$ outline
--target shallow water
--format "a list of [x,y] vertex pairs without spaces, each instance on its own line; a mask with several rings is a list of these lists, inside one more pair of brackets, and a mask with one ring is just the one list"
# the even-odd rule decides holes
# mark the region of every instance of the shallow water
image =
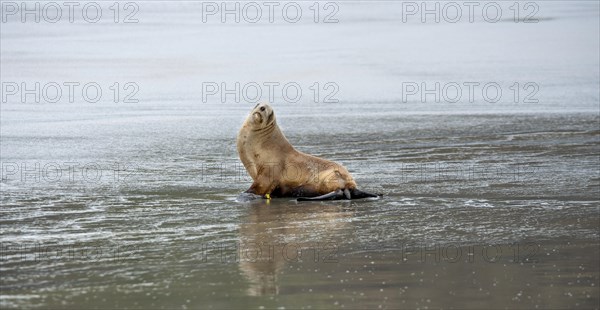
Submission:
[[[371,133],[344,136],[344,129],[327,137],[287,129],[289,139],[305,151],[341,162],[351,170],[362,188],[384,193],[383,199],[371,201],[300,203],[287,199],[238,203],[234,198],[251,183],[233,157],[220,166],[219,157],[235,156],[231,136],[204,140],[200,134],[184,137],[146,137],[147,148],[133,145],[119,149],[122,154],[136,154],[141,160],[129,165],[123,180],[82,181],[38,182],[31,178],[3,182],[2,206],[3,252],[3,304],[7,306],[80,307],[216,307],[371,307],[482,307],[498,303],[511,307],[594,307],[598,300],[598,146],[597,116],[574,115],[516,116],[456,116],[362,117],[344,120],[357,125],[374,121],[388,129],[385,134]],[[37,145],[85,144],[100,145],[103,139],[47,137]],[[281,118],[282,127],[291,128],[301,119]],[[475,134],[465,126],[479,122],[487,124]],[[413,121],[429,131],[408,130],[397,127],[414,127]],[[31,138],[9,138],[9,142],[26,144]],[[518,128],[526,120],[535,131]],[[34,166],[35,158],[26,162]]]
[[[2,24],[2,81],[95,81],[106,87],[115,82],[134,81],[140,85],[139,103],[113,103],[109,95],[97,103],[22,103],[15,99],[1,104],[1,300],[2,308],[500,308],[599,308],[599,269],[600,119],[598,108],[598,8],[587,3],[542,6],[543,21],[529,28],[514,24],[441,25],[399,24],[382,1],[361,17],[368,4],[353,3],[340,7],[340,23],[329,28],[315,24],[262,26],[203,24],[188,15],[192,4],[164,7],[157,3],[141,2],[140,23],[128,28],[123,25],[57,24],[53,26],[12,23]],[[201,81],[297,81],[306,87],[314,81],[335,81],[340,87],[337,103],[312,103],[305,96],[299,103],[273,102],[279,124],[291,143],[302,151],[339,162],[348,168],[362,189],[385,194],[378,200],[307,202],[280,199],[237,202],[235,197],[252,183],[236,155],[236,133],[253,104],[212,99],[201,104]],[[401,102],[398,85],[401,81],[489,81],[493,79],[510,86],[514,81],[537,81],[540,85],[538,104],[506,102],[442,103]],[[491,54],[504,44],[503,59]],[[240,55],[238,44],[248,47]],[[294,40],[299,35],[310,44]],[[525,49],[517,42],[530,42]]]

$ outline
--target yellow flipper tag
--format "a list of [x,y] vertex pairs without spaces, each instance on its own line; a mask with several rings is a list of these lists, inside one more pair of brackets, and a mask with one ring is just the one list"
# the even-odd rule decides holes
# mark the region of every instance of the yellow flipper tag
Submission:
[[270,194],[266,193],[268,194],[265,194],[265,198],[269,200],[271,199],[271,198]]

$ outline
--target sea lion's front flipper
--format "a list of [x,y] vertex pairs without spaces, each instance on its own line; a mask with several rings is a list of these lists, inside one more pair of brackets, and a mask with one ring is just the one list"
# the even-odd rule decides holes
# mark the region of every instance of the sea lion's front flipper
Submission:
[[262,196],[251,193],[246,191],[246,192],[241,193],[237,196],[235,200],[238,202],[248,202],[259,199],[263,198]]
[[352,189],[351,191],[351,195],[352,199],[371,198],[376,198],[381,196],[383,195],[379,195],[361,191],[361,190],[356,189]]
[[333,191],[327,194],[315,197],[299,197],[298,196],[297,201],[310,201],[329,200],[334,200],[341,199],[345,196],[342,190],[336,190],[338,191]]

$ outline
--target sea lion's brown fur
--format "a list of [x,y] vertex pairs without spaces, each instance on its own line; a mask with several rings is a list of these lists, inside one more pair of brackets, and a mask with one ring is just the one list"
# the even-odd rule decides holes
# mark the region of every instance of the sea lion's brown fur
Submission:
[[353,190],[358,187],[346,168],[334,162],[303,153],[295,149],[288,141],[277,124],[273,109],[268,104],[257,104],[246,119],[237,137],[237,148],[241,160],[254,182],[246,192],[263,196],[268,194],[274,197],[311,197],[323,195],[338,190]]

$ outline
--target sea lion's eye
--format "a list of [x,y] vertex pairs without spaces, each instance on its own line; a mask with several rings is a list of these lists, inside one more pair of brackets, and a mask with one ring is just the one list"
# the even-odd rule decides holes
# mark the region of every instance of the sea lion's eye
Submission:
[[264,111],[265,109],[264,105],[263,107],[260,108],[261,111]]

